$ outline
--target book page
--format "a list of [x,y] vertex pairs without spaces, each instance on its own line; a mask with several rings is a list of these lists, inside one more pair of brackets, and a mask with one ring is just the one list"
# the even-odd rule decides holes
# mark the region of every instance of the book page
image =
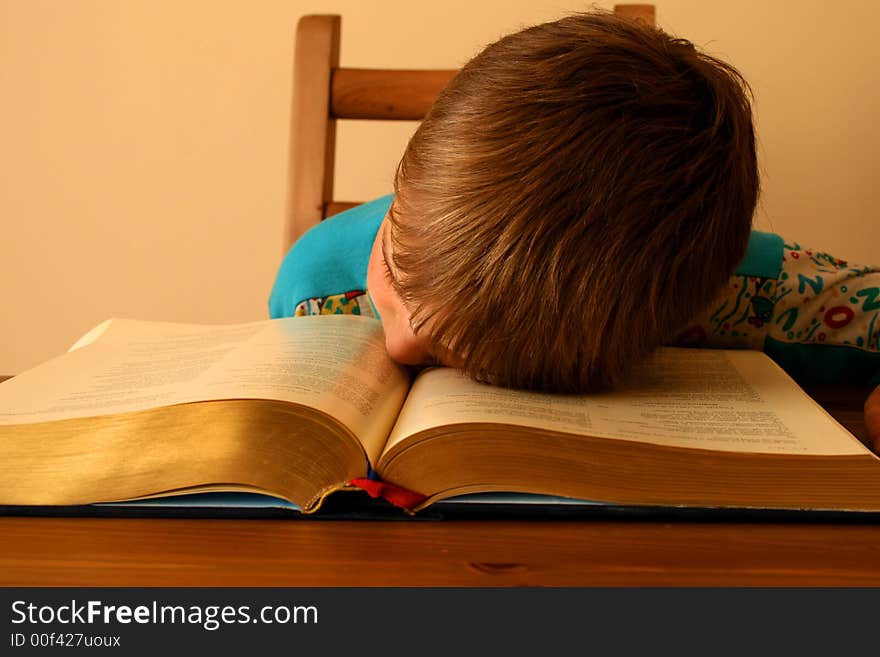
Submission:
[[114,319],[111,318],[94,327],[76,341],[67,351],[74,351],[95,341],[108,330]]
[[635,373],[627,387],[612,392],[589,395],[554,395],[506,389],[475,383],[454,370],[442,367],[426,371],[418,377],[388,441],[387,450],[414,433],[443,425],[461,423],[496,423],[517,425],[581,435],[622,439],[671,446],[746,452],[805,454],[865,454],[868,450],[824,411],[761,351],[665,348]]
[[386,352],[381,323],[376,319],[351,315],[326,315],[273,320],[262,330],[248,340],[247,350],[239,350],[227,356],[202,385],[202,389],[213,397],[245,397],[291,401],[319,409],[340,421],[358,436],[366,451],[371,464],[375,464],[411,385],[408,371],[390,359]]
[[336,418],[360,437],[371,459],[377,457],[409,386],[408,374],[386,355],[380,321],[360,316],[323,316],[280,319],[230,325],[196,325],[116,319],[101,327],[105,330],[90,342],[0,384],[0,424],[20,424],[128,412],[166,405],[220,399],[252,398],[285,401],[314,407]]

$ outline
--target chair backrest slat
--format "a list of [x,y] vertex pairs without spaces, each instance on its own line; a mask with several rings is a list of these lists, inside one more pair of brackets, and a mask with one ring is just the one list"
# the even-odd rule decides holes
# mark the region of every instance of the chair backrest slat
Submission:
[[332,73],[330,108],[331,116],[337,119],[400,120],[420,120],[424,118],[439,93],[456,74],[458,70],[398,70],[337,68]]
[[339,213],[357,206],[361,204],[361,202],[329,202],[324,205],[324,218],[329,217]]

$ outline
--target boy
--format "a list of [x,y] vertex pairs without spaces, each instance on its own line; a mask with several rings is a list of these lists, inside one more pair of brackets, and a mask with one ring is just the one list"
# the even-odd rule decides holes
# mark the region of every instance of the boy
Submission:
[[[408,144],[394,180],[395,193],[323,222],[300,239],[283,262],[269,302],[272,317],[325,312],[377,313],[383,323],[389,355],[407,365],[438,363],[461,368],[473,378],[507,386],[563,391],[584,391],[615,385],[633,364],[662,344],[763,348],[799,381],[880,381],[880,270],[855,266],[750,229],[759,187],[748,86],[735,69],[658,30],[601,12],[571,16],[505,36],[473,58],[444,90]],[[880,387],[866,406],[866,419],[874,440],[880,440]]]

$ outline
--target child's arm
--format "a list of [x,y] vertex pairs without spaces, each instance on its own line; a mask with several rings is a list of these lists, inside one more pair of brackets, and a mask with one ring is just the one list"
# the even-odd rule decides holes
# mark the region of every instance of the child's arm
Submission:
[[782,270],[775,292],[776,301],[765,350],[787,368],[808,378],[845,382],[868,382],[876,387],[865,402],[864,411],[868,443],[876,453],[880,453],[880,336],[880,267],[853,265],[822,252],[804,248],[796,244],[786,244]]
[[[697,346],[762,349],[801,384],[824,384],[847,383],[880,386],[880,267],[853,265],[822,252],[778,239],[775,245],[770,239],[757,240],[756,254],[763,257],[748,259],[711,306],[672,342],[683,346]],[[869,443],[880,454],[880,388],[868,397],[864,407]],[[757,266],[763,262],[780,264],[776,272]]]

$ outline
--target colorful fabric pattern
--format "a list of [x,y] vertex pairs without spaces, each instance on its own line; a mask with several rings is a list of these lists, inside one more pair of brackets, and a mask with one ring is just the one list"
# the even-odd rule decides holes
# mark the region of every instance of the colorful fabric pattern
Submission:
[[323,297],[316,297],[307,299],[297,304],[294,311],[294,316],[299,316],[337,314],[348,314],[374,316],[367,294],[364,290],[354,290],[342,294],[330,295]]
[[784,243],[781,273],[777,279],[735,275],[713,304],[699,317],[677,336],[673,343],[682,346],[695,346],[763,349],[768,339],[784,344],[836,346],[880,355],[880,267],[854,265],[823,252],[805,248],[796,243]]
[[796,243],[786,243],[783,258],[783,270],[777,285],[774,320],[769,329],[769,337],[782,342],[791,342],[847,345],[872,352],[880,352],[880,268],[853,266],[826,253],[805,249]]

